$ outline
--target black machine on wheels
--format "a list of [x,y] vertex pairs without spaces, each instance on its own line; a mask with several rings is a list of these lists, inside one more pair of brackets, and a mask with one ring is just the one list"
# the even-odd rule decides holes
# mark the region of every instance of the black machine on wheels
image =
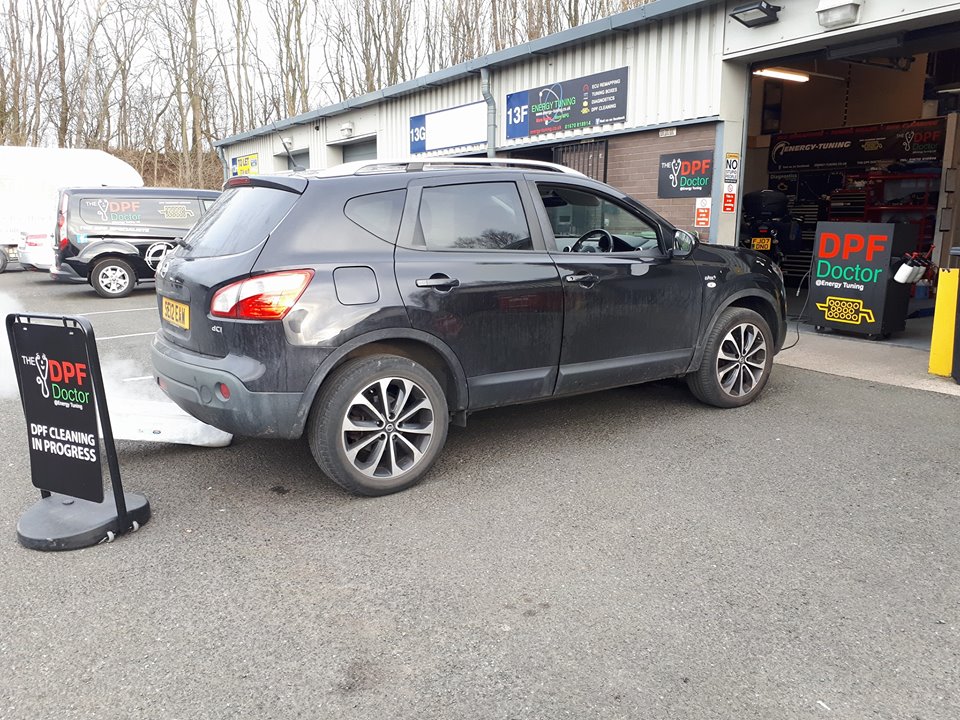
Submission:
[[762,190],[748,193],[743,196],[743,214],[738,245],[768,255],[776,264],[781,264],[785,255],[799,251],[799,224],[789,215],[787,197],[784,193],[773,190]]

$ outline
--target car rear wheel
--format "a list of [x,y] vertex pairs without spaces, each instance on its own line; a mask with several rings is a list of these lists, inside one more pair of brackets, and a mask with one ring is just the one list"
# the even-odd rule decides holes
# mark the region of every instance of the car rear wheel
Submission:
[[128,296],[133,290],[135,285],[135,275],[133,269],[129,263],[123,260],[115,258],[111,258],[100,261],[95,265],[91,274],[91,283],[98,294],[105,298],[120,298]]
[[707,339],[703,358],[699,369],[687,376],[687,382],[693,394],[704,403],[724,408],[739,407],[752,402],[760,393],[768,380],[772,364],[774,345],[771,329],[761,315],[749,309],[732,307],[723,311]]
[[312,409],[307,431],[311,452],[324,473],[348,491],[361,495],[378,496],[400,491],[416,483],[430,468],[445,443],[449,419],[445,395],[435,377],[421,365],[406,358],[388,355],[378,355],[350,361],[332,374],[323,384]]

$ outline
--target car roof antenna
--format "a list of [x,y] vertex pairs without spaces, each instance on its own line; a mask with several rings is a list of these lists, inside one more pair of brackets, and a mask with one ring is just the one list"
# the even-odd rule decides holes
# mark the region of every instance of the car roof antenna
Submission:
[[307,169],[299,165],[293,157],[287,144],[284,139],[280,134],[276,121],[272,121],[272,126],[279,137],[282,147],[283,147],[288,160],[288,164],[293,171],[303,171]]

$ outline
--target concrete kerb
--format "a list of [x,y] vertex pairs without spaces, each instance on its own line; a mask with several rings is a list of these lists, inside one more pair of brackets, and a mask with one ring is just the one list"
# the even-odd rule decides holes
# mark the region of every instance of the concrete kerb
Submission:
[[[872,342],[859,339],[803,332],[798,345],[777,355],[775,359],[776,364],[816,371],[828,374],[956,396],[960,396],[960,385],[951,379],[928,374],[929,351],[893,345],[882,341]],[[788,337],[787,345],[791,342],[792,332]]]

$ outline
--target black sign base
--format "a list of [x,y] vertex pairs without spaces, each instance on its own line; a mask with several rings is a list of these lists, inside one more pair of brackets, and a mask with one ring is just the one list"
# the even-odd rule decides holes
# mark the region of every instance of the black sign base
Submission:
[[[17,533],[20,543],[30,549],[49,551],[73,550],[91,546],[110,540],[130,528],[120,528],[115,502],[96,503],[60,494],[52,494],[37,502],[22,515],[17,525]],[[140,494],[124,492],[128,522],[137,527],[144,525],[150,518],[150,505],[146,497]]]

